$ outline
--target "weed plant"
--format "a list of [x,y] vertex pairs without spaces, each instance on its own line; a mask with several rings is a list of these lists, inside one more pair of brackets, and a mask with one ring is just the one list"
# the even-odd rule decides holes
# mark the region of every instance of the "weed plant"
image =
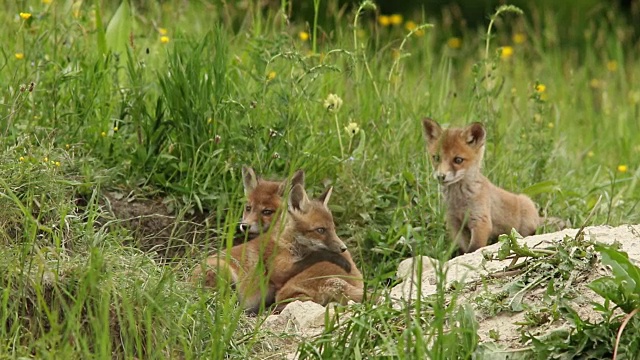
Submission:
[[[632,26],[613,9],[567,15],[585,24],[580,32],[565,31],[566,18],[542,9],[523,15],[517,7],[502,6],[479,27],[467,28],[455,12],[384,15],[370,0],[351,8],[339,8],[334,0],[314,0],[314,17],[305,22],[288,17],[288,1],[266,5],[261,2],[93,2],[44,0],[5,2],[0,17],[4,27],[0,34],[0,144],[0,358],[234,358],[279,356],[292,342],[272,335],[260,326],[262,318],[247,317],[237,307],[234,294],[196,289],[186,281],[194,266],[207,255],[232,243],[243,202],[239,169],[246,163],[267,176],[283,177],[303,167],[311,193],[333,184],[332,209],[340,235],[350,246],[371,293],[385,298],[385,288],[394,282],[398,262],[412,255],[428,255],[444,261],[453,253],[444,226],[444,208],[426,156],[420,121],[425,115],[454,126],[480,120],[489,128],[484,172],[497,186],[531,195],[543,214],[563,218],[575,225],[639,223],[640,192],[639,49]],[[396,309],[387,301],[353,305],[349,319],[328,318],[324,335],[299,343],[300,358],[470,358],[479,345],[473,307],[444,286],[445,266],[437,266],[439,295]],[[114,218],[104,194],[116,192],[127,201],[158,199],[175,218],[168,240],[190,249],[168,263],[161,253],[136,247],[136,232]],[[196,244],[179,231],[179,223],[206,217],[207,235]],[[637,299],[610,298],[630,314],[638,307]],[[601,342],[612,342],[616,334],[597,325]],[[631,320],[624,341],[638,334],[638,320]],[[554,355],[546,343],[533,340],[537,352]],[[606,295],[613,283],[604,281],[593,288]],[[611,317],[606,326],[618,326],[620,318]],[[627,281],[622,273],[608,281]],[[567,350],[584,349],[571,342]],[[629,339],[625,349],[639,346]]]

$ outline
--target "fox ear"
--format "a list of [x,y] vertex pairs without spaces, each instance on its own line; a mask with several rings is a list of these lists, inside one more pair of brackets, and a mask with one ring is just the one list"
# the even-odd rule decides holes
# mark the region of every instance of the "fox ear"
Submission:
[[318,199],[319,200],[327,207],[331,196],[333,187],[330,187],[324,191],[320,196]]
[[245,195],[249,196],[247,195],[250,193],[256,188],[258,183],[258,179],[254,171],[251,167],[245,166],[243,164],[242,171],[244,190]]
[[304,186],[305,176],[304,172],[302,169],[298,169],[293,175],[291,181],[291,186],[295,186],[297,184]]
[[425,139],[430,144],[436,141],[440,136],[442,132],[441,126],[434,120],[430,118],[424,118],[422,121]]
[[309,202],[307,195],[302,185],[297,184],[293,186],[289,195],[289,210],[292,211],[296,210],[298,211],[305,212],[306,209]]
[[466,141],[470,146],[479,147],[484,145],[486,136],[486,131],[482,123],[478,122],[475,122],[466,127],[464,134],[466,138]]
[[291,188],[297,184],[301,184],[304,188],[304,172],[302,169],[298,169],[293,175],[289,182],[289,180],[285,180],[280,183],[278,190],[278,192],[280,196],[284,196],[286,190],[288,185],[290,184]]

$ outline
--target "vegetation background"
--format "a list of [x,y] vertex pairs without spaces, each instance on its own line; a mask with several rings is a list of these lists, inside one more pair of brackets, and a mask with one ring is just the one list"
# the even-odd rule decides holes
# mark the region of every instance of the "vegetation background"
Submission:
[[[591,0],[576,3],[520,1],[496,12],[497,1],[423,2],[258,1],[105,2],[25,0],[3,2],[0,59],[0,274],[0,356],[51,358],[71,357],[214,358],[278,354],[271,336],[260,328],[260,318],[247,318],[237,309],[233,295],[198,291],[184,281],[201,258],[232,241],[243,203],[239,168],[247,163],[266,176],[281,179],[300,167],[306,170],[308,189],[317,194],[328,184],[334,185],[332,208],[340,236],[349,243],[371,291],[381,293],[393,279],[398,262],[414,253],[445,258],[449,244],[444,226],[444,209],[424,151],[420,120],[425,115],[454,126],[482,120],[489,130],[484,172],[496,185],[532,196],[542,213],[570,220],[574,225],[639,223],[640,159],[638,4]],[[441,298],[410,313],[368,303],[355,307],[358,316],[338,333],[300,344],[301,357],[413,356],[443,358],[468,357],[477,344],[471,326],[466,326],[471,309]],[[335,324],[328,321],[327,335]]]

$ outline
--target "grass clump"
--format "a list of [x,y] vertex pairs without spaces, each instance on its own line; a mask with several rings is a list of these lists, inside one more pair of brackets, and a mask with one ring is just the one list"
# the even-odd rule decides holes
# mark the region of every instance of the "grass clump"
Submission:
[[[1,323],[3,356],[152,358],[261,357],[290,349],[291,344],[266,334],[260,320],[241,315],[232,297],[196,290],[184,280],[202,257],[233,241],[242,206],[240,166],[250,163],[259,173],[278,178],[304,167],[310,193],[334,185],[332,208],[340,237],[347,242],[373,293],[384,297],[386,285],[394,284],[397,264],[407,256],[426,255],[445,260],[449,249],[438,185],[431,175],[419,122],[426,115],[450,126],[481,120],[489,130],[483,172],[495,185],[531,196],[543,214],[569,220],[573,225],[638,223],[640,148],[637,141],[640,95],[634,25],[614,9],[593,8],[592,12],[564,8],[558,13],[532,7],[523,16],[513,7],[501,7],[483,24],[470,26],[456,9],[390,15],[368,0],[350,9],[333,0],[312,2],[313,17],[299,19],[288,4],[190,2],[181,4],[127,2],[101,4],[50,2],[9,4],[0,16],[4,24],[0,85],[0,217]],[[543,345],[554,344],[578,356],[589,353],[585,344],[612,344],[621,317],[605,316],[605,325],[588,322],[550,302],[573,297],[566,281],[592,264],[591,245],[564,243],[572,250],[554,249],[554,257],[511,247],[508,252],[536,259],[521,271],[544,278],[535,290],[548,285],[548,300],[542,307],[513,309],[512,297],[530,283],[521,279],[498,294],[480,294],[481,308],[471,308],[459,290],[444,286],[445,268],[437,269],[438,296],[409,303],[402,311],[386,302],[353,305],[351,317],[328,322],[324,334],[301,344],[300,357],[399,357],[467,358],[480,350],[475,315],[508,311],[527,313],[530,324],[568,317],[580,331],[564,345],[530,336],[532,347],[554,356],[561,353]],[[615,302],[629,317],[618,348],[632,351],[637,324],[630,280],[617,272],[611,280],[593,286],[609,302],[595,306],[606,315]],[[585,26],[564,29],[567,17]],[[625,298],[611,296],[618,284]]]

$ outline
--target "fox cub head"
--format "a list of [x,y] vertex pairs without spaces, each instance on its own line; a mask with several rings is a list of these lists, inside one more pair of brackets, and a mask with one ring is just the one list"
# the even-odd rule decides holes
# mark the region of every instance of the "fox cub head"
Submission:
[[286,180],[282,181],[270,181],[259,178],[251,167],[243,166],[242,171],[244,190],[247,201],[243,212],[242,221],[240,225],[240,230],[251,235],[256,235],[267,231],[281,205],[282,198],[289,183],[292,185],[299,184],[304,185],[304,173],[301,169],[295,172],[290,182]]
[[329,251],[335,253],[341,253],[346,252],[347,248],[343,241],[337,236],[332,215],[327,205],[332,192],[332,188],[327,189],[317,200],[310,200],[301,184],[295,184],[292,189],[289,196],[289,203],[288,210],[290,219],[287,224],[293,232],[296,245],[310,252],[317,251]]
[[426,117],[423,121],[424,133],[427,145],[427,150],[431,158],[431,162],[434,169],[434,177],[445,186],[453,184],[461,180],[466,176],[472,176],[480,171],[484,150],[486,134],[484,126],[480,122],[475,122],[463,128],[453,128],[443,129],[437,122]]

